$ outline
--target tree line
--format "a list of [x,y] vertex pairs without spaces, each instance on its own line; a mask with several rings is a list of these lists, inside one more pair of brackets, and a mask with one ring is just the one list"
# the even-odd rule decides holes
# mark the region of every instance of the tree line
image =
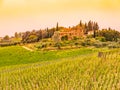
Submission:
[[[118,39],[119,37],[120,39],[120,32],[117,31],[110,28],[109,29],[105,29],[99,30],[99,26],[98,23],[90,20],[90,21],[86,23],[87,22],[83,23],[80,19],[79,25],[78,23],[76,26],[65,28],[67,27],[60,27],[58,23],[57,22],[56,27],[50,28],[51,29],[47,28],[43,30],[39,29],[41,30],[35,30],[23,32],[17,33],[19,32],[15,32],[14,37],[11,38],[21,38],[21,41],[20,42],[24,43],[28,43],[37,42],[45,38],[52,38],[53,35],[55,31],[58,31],[62,29],[64,30],[67,29],[76,29],[80,28],[84,31],[84,35],[88,36],[87,35],[91,30],[93,33],[92,37],[94,38],[99,37],[105,37],[106,41],[117,41]],[[3,41],[9,41],[10,39],[10,38],[7,34],[3,39]]]
[[116,43],[119,39],[120,41],[120,32],[110,28],[106,29],[103,29],[98,31],[97,33],[97,37],[104,37],[105,39],[105,41],[116,41]]

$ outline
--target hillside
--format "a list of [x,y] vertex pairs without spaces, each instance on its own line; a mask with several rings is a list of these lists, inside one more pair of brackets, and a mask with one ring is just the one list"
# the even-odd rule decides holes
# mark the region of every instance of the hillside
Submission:
[[[1,75],[0,82],[0,90],[7,90],[12,89],[12,90],[16,89],[21,90],[90,90],[90,89],[94,90],[98,90],[102,89],[103,90],[107,89],[112,90],[119,90],[120,88],[120,66],[119,68],[120,62],[120,57],[115,58],[111,58],[104,60],[101,62],[102,59],[98,58],[97,53],[100,49],[82,49],[71,50],[43,52],[43,53],[38,51],[32,52],[28,51],[21,47],[17,46],[18,47],[12,47],[0,48],[0,52],[4,50],[4,55],[0,55],[3,56],[1,60],[5,61],[3,62],[5,63],[0,63],[2,66],[0,69],[0,77]],[[20,52],[22,53],[24,50],[24,54],[21,55]],[[11,65],[7,64],[7,62],[12,64]],[[20,58],[21,56],[21,62],[20,60],[19,62]],[[32,62],[36,62],[37,63],[32,63]],[[104,51],[106,50],[108,49],[104,49]],[[15,61],[16,59],[16,63],[14,63]],[[23,62],[23,61],[27,63],[23,63]],[[44,61],[41,60],[44,59]],[[15,64],[17,65],[13,65],[13,64]],[[7,55],[8,57],[5,56]]]
[[[11,64],[20,64],[18,65],[14,65],[6,66],[0,68],[0,77],[1,75],[0,82],[0,90],[7,90],[12,89],[12,90],[16,89],[21,90],[47,90],[88,90],[93,89],[97,90],[102,89],[102,90],[107,89],[111,90],[115,89],[119,90],[120,88],[120,75],[119,77],[120,71],[120,57],[114,58],[110,58],[101,62],[101,59],[97,57],[97,55],[96,51],[99,51],[94,49],[94,53],[91,53],[91,49],[83,49],[73,50],[74,53],[71,52],[71,50],[63,51],[59,51],[50,52],[46,52],[46,55],[51,55],[51,58],[48,57],[43,59],[47,61],[43,61],[42,62],[32,61],[38,63],[27,64],[29,63],[33,60],[38,60],[35,58],[30,58],[32,54],[34,55],[38,55],[37,59],[38,57],[41,61],[40,55],[43,53],[37,52],[30,52],[20,47],[6,47],[8,48],[4,48],[0,49],[0,50],[4,49],[4,54],[6,50],[11,49],[12,52],[10,53],[11,52],[5,53],[8,55],[9,59],[5,59],[3,60],[6,65],[7,65],[8,61],[11,60]],[[27,58],[25,59],[20,59],[27,63],[23,65],[22,61],[20,62],[16,61],[16,63],[12,63],[14,62],[14,58],[18,59],[20,54],[20,51],[24,51],[25,55],[24,58]],[[13,58],[11,53],[13,53],[14,51],[14,55],[17,55],[18,50],[15,54],[16,49],[17,51],[19,48],[19,54],[18,56]],[[54,53],[56,56],[58,57],[54,57]],[[78,54],[79,51],[79,56]]]
[[84,55],[96,52],[97,49],[87,48],[76,49],[66,50],[46,51],[36,51],[30,52],[32,51],[27,50],[21,46],[13,46],[9,47],[0,47],[0,67],[5,66],[14,65],[25,64],[38,62],[45,61],[56,60],[60,59],[59,60],[63,58],[73,58],[80,55]]

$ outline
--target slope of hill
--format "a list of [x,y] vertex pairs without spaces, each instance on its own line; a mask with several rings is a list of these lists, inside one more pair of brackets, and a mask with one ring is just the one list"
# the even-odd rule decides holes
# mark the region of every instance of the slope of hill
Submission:
[[84,48],[78,49],[66,50],[50,51],[35,51],[31,52],[25,49],[20,46],[13,46],[9,47],[6,47],[0,48],[0,67],[4,66],[13,65],[23,64],[32,63],[39,62],[43,61],[56,60],[64,58],[75,57],[80,55],[84,55],[96,52],[98,50],[96,49]]
[[[102,62],[100,61],[102,60],[97,57],[97,53],[93,53],[89,54],[85,54],[81,56],[82,55],[78,55],[73,58],[74,57],[68,58],[63,58],[59,60],[53,60],[49,61],[39,62],[32,64],[25,64],[10,66],[1,67],[0,70],[0,89],[11,90],[55,90],[90,90],[90,89],[94,90],[98,90],[102,89],[103,90],[107,89],[112,90],[119,90],[120,88],[120,64],[120,58],[109,59]],[[59,52],[59,54],[60,56],[60,53],[64,53],[63,52]],[[21,48],[19,47],[18,47],[16,48]]]

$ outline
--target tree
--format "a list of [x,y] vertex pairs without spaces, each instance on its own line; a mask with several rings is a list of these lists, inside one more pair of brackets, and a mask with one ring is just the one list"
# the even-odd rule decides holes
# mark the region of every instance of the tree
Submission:
[[37,40],[37,36],[35,35],[30,35],[28,39],[29,42],[36,42]]
[[62,48],[60,47],[60,43],[61,39],[60,38],[59,31],[55,31],[55,32],[52,38],[56,45],[57,45],[58,49]]
[[99,35],[98,34],[99,27],[97,22],[95,22],[94,25],[94,38]]
[[2,39],[7,40],[9,40],[11,38],[7,35]]
[[14,38],[19,38],[19,35],[16,31],[14,35],[16,37]]
[[87,34],[88,32],[88,28],[87,23],[85,23],[84,32],[84,34]]
[[93,36],[95,39],[96,35],[96,23],[94,21],[93,28],[94,33]]
[[56,30],[57,32],[59,29],[58,23],[57,21]]
[[79,23],[80,27],[82,27],[83,23],[82,25],[82,20],[80,20],[80,25]]
[[29,37],[31,32],[30,31],[26,31],[23,35],[22,37],[22,41],[23,43],[27,43],[27,41]]
[[66,35],[64,36],[62,36],[61,39],[63,41],[68,40],[68,36]]
[[37,41],[41,40],[42,38],[42,30],[38,30],[36,33],[38,34],[36,34],[38,38],[37,37]]
[[47,34],[47,38],[50,38],[50,33],[48,27],[46,28]]
[[110,26],[108,29],[108,30],[112,30]]
[[97,22],[95,24],[95,30],[99,30],[99,26]]
[[50,29],[49,30],[49,37],[51,38],[53,35],[56,29],[57,28],[52,28]]
[[88,23],[88,31],[92,31],[93,29],[93,22],[90,20]]
[[104,29],[100,31],[99,30],[98,36],[101,37],[105,37],[106,41],[118,41],[116,40],[120,39],[120,32],[116,31],[111,29],[111,30]]
[[19,33],[18,34],[20,38],[22,37],[22,33],[21,32]]

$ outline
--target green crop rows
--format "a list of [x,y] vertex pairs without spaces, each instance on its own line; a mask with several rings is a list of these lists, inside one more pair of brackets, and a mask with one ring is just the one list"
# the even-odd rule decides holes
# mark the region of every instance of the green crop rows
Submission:
[[[46,58],[46,61],[33,63],[25,64],[23,63],[18,65],[4,66],[0,68],[0,90],[120,90],[120,59],[119,57],[115,58],[105,59],[106,60],[97,57],[97,54],[94,50],[94,53],[86,54],[85,55],[81,53],[82,54],[78,55],[74,54],[74,56],[68,57],[66,53],[65,56],[62,51],[58,51],[60,56],[56,59],[58,60],[48,60],[48,62]],[[70,51],[63,51],[67,53]],[[76,52],[76,49],[75,51],[72,52]],[[64,55],[64,57],[61,56]],[[16,47],[19,48],[21,47]],[[102,63],[101,61],[102,59]]]
[[85,48],[68,50],[52,51],[36,51],[32,52],[28,51],[23,48],[19,46],[14,46],[12,47],[8,47],[0,48],[0,67],[4,66],[13,65],[26,64],[30,63],[34,63],[43,61],[47,61],[60,59],[64,58],[75,57],[80,55],[84,55],[95,52],[96,50],[97,49],[92,50],[94,49]]

